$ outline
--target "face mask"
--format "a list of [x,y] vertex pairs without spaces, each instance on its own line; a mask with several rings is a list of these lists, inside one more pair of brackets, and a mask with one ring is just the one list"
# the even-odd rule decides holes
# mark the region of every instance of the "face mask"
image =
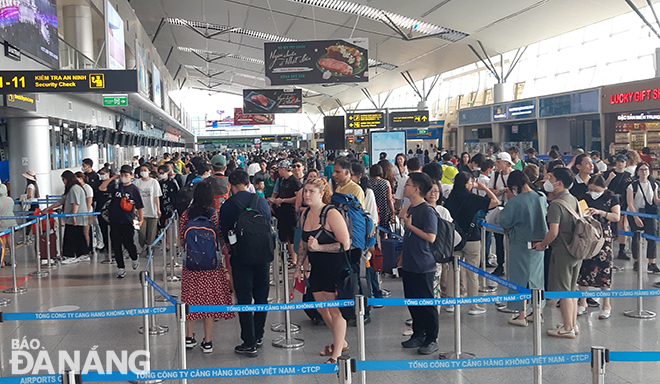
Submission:
[[554,187],[550,180],[546,180],[543,185],[545,191],[551,193],[554,191]]
[[593,198],[591,199],[596,200],[603,195],[604,191],[602,192],[588,191],[590,192],[586,192]]
[[81,170],[84,174],[86,172],[86,168],[84,167],[82,167]]
[[148,178],[149,176],[149,172],[140,172],[141,179],[142,178]]
[[514,196],[517,196],[518,194],[518,192],[514,189],[510,189],[510,190]]
[[100,180],[103,181],[108,179],[108,175],[102,174],[100,174],[99,177]]
[[207,174],[204,174],[200,176],[201,180],[203,180],[209,177],[211,175]]
[[164,180],[166,180],[168,177],[168,175],[164,173],[165,174],[159,174],[159,179]]
[[129,177],[121,177],[120,179],[121,183],[126,184],[131,182],[131,178]]

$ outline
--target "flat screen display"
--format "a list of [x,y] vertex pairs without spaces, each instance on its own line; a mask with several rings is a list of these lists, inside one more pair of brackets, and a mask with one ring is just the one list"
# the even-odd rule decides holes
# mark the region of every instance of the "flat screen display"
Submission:
[[383,131],[371,132],[370,133],[370,142],[371,146],[370,155],[370,160],[371,164],[375,164],[379,161],[381,153],[385,153],[387,156],[387,160],[393,163],[397,154],[406,152],[406,131],[397,131],[387,132]]
[[56,0],[20,0],[13,1],[0,1],[0,38],[7,41],[51,68],[59,68],[58,25]]

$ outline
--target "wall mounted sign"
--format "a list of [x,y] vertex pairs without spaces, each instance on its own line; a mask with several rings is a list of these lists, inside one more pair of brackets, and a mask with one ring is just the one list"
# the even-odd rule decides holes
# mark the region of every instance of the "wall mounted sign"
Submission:
[[56,71],[42,70],[27,70],[25,71],[0,71],[0,94],[21,93],[56,93],[60,92],[81,93],[136,92],[137,92],[137,70],[60,70]]

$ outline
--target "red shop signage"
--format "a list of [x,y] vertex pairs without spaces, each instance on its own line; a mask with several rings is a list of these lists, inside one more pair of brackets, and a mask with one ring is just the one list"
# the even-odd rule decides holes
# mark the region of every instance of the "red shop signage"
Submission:
[[628,92],[613,94],[609,96],[609,104],[612,105],[628,103],[635,102],[639,102],[649,100],[655,100],[660,99],[660,88],[656,88],[654,89],[646,89],[632,92]]

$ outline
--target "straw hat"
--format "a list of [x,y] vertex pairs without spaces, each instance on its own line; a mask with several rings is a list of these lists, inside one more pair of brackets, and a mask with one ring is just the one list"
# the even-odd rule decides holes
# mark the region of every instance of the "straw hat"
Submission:
[[27,170],[26,172],[22,174],[22,176],[29,180],[36,181],[36,173],[32,170]]

